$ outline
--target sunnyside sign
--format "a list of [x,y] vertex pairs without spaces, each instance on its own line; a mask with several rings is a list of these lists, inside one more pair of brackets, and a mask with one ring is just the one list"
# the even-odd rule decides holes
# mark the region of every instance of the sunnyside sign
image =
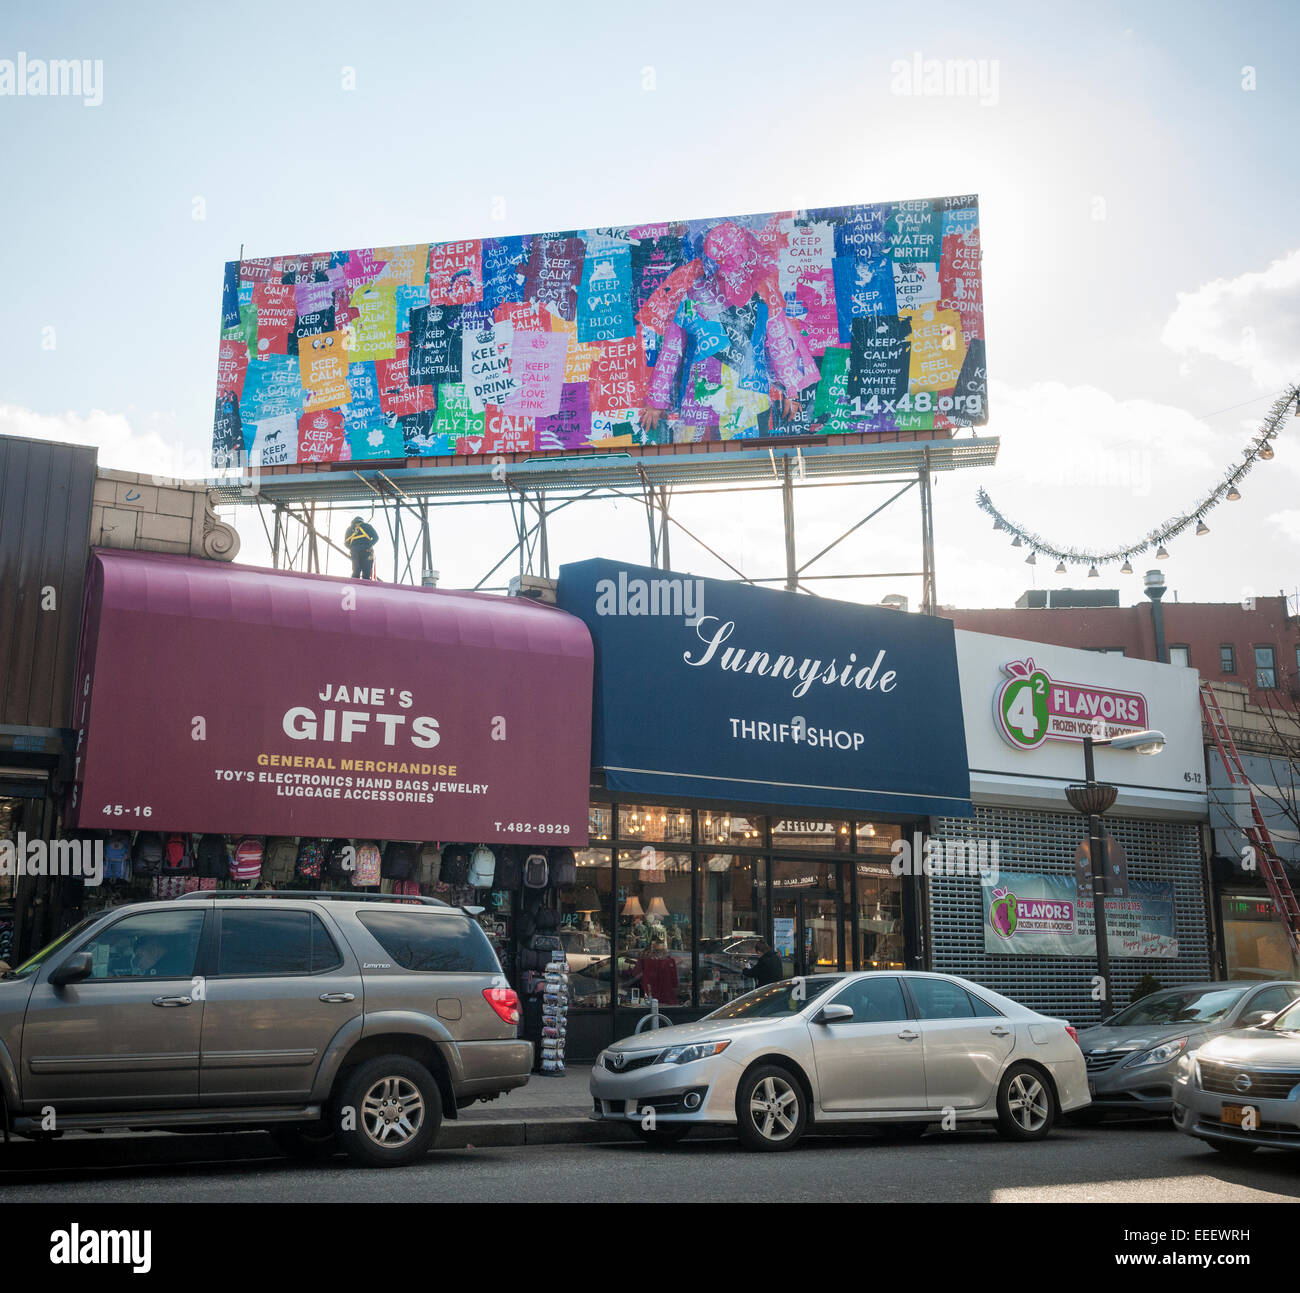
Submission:
[[1035,749],[1048,740],[1082,742],[1085,737],[1105,738],[1126,731],[1139,731],[1148,727],[1148,702],[1142,694],[1117,688],[1055,680],[1031,658],[1006,662],[1002,668],[1007,677],[994,694],[994,717],[999,733],[1013,747],[1024,750]]
[[644,795],[855,812],[970,815],[966,750],[951,621],[688,576],[600,559],[564,566],[559,574],[558,606],[586,622],[596,647],[593,759],[610,789]]

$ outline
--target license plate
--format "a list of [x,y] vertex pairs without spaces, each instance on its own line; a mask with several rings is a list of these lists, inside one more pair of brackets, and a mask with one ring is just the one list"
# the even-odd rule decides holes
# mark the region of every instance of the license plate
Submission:
[[1235,1104],[1223,1104],[1221,1110],[1221,1122],[1228,1125],[1241,1126],[1245,1117],[1247,1106]]

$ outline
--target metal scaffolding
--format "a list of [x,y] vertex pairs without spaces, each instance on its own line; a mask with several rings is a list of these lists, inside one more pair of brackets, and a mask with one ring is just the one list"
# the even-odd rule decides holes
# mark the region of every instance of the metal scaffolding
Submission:
[[[549,524],[558,513],[582,501],[629,500],[645,508],[650,567],[671,570],[671,540],[674,530],[701,548],[742,581],[812,594],[814,581],[878,578],[920,578],[924,614],[937,610],[932,487],[933,473],[994,465],[999,445],[996,436],[851,446],[782,445],[737,452],[636,457],[630,454],[582,455],[451,466],[320,464],[309,470],[255,473],[218,484],[220,501],[257,506],[276,568],[320,572],[323,546],[348,555],[329,535],[333,514],[366,505],[382,513],[391,549],[393,583],[436,584],[430,508],[508,505],[516,541],[473,585],[478,590],[497,590],[491,581],[512,563],[518,576],[553,577]],[[781,495],[785,574],[752,578],[683,523],[671,510],[674,500],[704,495],[735,495],[778,491]],[[920,568],[810,574],[812,567],[914,490],[920,510]],[[884,488],[892,491],[834,539],[801,563],[798,558],[796,501],[810,491],[831,488],[862,490]]]

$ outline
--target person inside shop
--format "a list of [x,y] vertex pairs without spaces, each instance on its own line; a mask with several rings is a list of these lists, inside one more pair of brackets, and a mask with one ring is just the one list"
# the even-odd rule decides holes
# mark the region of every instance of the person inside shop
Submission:
[[380,537],[374,527],[357,515],[349,525],[344,541],[352,560],[352,577],[356,579],[374,579],[374,546]]
[[755,945],[755,950],[758,954],[757,959],[745,970],[746,977],[753,980],[755,987],[761,987],[767,984],[779,981],[782,977],[782,959],[766,941],[760,940]]
[[648,950],[638,959],[634,979],[639,984],[642,996],[646,998],[654,997],[661,1005],[679,1005],[678,988],[679,984],[676,962],[667,952],[667,941],[663,929],[652,926]]

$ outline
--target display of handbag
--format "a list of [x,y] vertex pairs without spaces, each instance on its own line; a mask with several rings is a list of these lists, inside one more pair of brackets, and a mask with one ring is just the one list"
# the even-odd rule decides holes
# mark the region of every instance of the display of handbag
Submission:
[[318,838],[304,838],[300,841],[295,864],[295,876],[300,879],[318,881],[321,877],[325,861],[325,842]]
[[356,872],[357,851],[351,839],[345,838],[333,839],[328,848],[324,871],[328,877],[335,880],[352,879]]
[[196,863],[197,874],[204,880],[228,879],[230,874],[230,861],[224,837],[216,834],[204,834],[200,840],[197,852]]
[[451,886],[464,886],[467,882],[471,858],[471,851],[467,845],[459,843],[445,845],[442,852],[441,881]]
[[435,843],[424,843],[419,850],[418,877],[421,886],[430,887],[438,883],[441,873],[441,850]]
[[188,835],[177,833],[169,833],[165,838],[162,870],[165,875],[190,874],[194,869],[194,860]]
[[533,851],[528,854],[523,865],[522,884],[524,888],[538,890],[546,888],[549,881],[549,869],[546,855],[538,851]]
[[473,852],[468,878],[468,884],[476,889],[491,888],[494,882],[496,870],[496,855],[490,847],[480,844]]
[[162,836],[156,832],[141,832],[137,835],[132,856],[132,873],[138,877],[151,877],[161,874],[163,863],[163,843]]
[[551,884],[557,888],[569,888],[576,885],[577,876],[576,859],[573,850],[567,846],[551,849],[549,861]]
[[264,854],[261,872],[261,878],[274,887],[284,887],[290,885],[295,878],[299,846],[296,837],[274,837],[267,842]]
[[230,880],[243,883],[256,881],[260,878],[264,851],[263,841],[257,836],[244,836],[236,845],[230,866]]
[[381,875],[385,879],[406,881],[412,877],[416,867],[416,857],[414,848],[410,843],[402,841],[389,841],[382,852]]
[[379,886],[382,876],[382,858],[378,843],[369,839],[359,844],[357,849],[356,868],[353,878],[354,887],[366,888]]

